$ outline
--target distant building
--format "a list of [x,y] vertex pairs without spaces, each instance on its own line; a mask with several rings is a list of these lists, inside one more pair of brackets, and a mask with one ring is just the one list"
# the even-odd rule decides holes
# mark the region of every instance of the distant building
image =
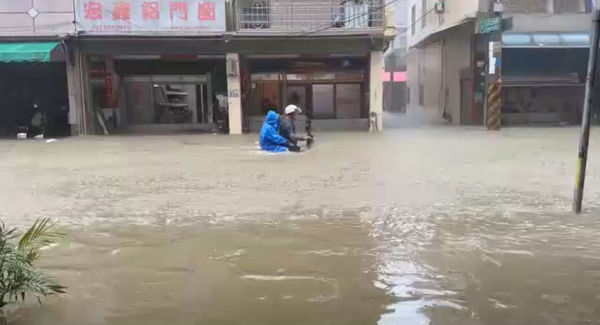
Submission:
[[[580,117],[589,44],[590,12],[592,8],[592,0],[503,0],[505,24],[502,46],[502,108],[504,124],[543,123],[577,123]],[[486,73],[485,68],[488,45],[486,34],[478,34],[478,22],[486,18],[491,0],[407,0],[409,54],[407,62],[408,107],[407,113],[429,123],[446,123],[470,125],[483,125],[484,116],[485,86],[478,77]]]

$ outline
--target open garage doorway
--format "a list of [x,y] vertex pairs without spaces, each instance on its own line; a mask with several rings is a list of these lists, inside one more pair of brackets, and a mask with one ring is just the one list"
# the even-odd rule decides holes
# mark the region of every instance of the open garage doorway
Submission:
[[71,133],[68,121],[68,97],[66,68],[64,63],[0,63],[0,93],[3,97],[0,101],[0,137],[15,137],[17,133],[26,133],[31,137],[42,134],[46,137],[56,137],[69,136]]

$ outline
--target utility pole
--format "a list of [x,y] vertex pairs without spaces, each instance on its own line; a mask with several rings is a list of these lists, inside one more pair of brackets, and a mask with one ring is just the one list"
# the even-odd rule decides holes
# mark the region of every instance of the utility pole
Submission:
[[598,73],[598,55],[600,36],[600,9],[594,7],[593,14],[593,21],[591,35],[590,53],[589,57],[584,105],[583,110],[581,135],[579,145],[578,160],[573,205],[573,211],[580,214],[582,210],[582,204],[585,181],[587,162],[590,131],[590,125],[591,111],[596,102],[596,84]]
[[500,0],[490,0],[489,13],[490,18],[486,20],[488,26],[495,26],[489,30],[488,39],[487,82],[486,101],[486,125],[488,130],[500,130],[502,116],[501,112],[502,68],[502,19],[503,5]]

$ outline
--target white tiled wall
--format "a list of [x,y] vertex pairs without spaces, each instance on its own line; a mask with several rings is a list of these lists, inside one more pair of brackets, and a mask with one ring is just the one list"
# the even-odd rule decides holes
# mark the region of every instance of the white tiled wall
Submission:
[[[485,3],[484,1],[470,0],[445,0],[445,12],[439,14],[434,12],[432,9],[438,0],[406,0],[408,36],[408,45],[411,47],[417,44],[429,35],[456,25],[470,18],[475,18],[480,9],[481,3]],[[411,10],[414,5],[416,10],[415,20],[418,22],[414,25],[415,33],[411,33]],[[423,26],[423,20],[425,20],[425,26]],[[427,7],[422,7],[424,3]],[[443,17],[439,17],[441,14]]]
[[[0,0],[0,37],[13,36],[34,36],[55,35],[71,33],[75,31],[73,23],[74,17],[72,0]],[[35,18],[28,14],[33,7],[38,14]]]

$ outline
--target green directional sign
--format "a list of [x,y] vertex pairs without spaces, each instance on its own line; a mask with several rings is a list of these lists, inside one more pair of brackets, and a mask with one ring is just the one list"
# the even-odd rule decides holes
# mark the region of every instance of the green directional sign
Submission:
[[499,17],[494,17],[496,18],[484,19],[479,21],[479,33],[483,34],[488,33],[499,30],[501,25],[501,21]]

